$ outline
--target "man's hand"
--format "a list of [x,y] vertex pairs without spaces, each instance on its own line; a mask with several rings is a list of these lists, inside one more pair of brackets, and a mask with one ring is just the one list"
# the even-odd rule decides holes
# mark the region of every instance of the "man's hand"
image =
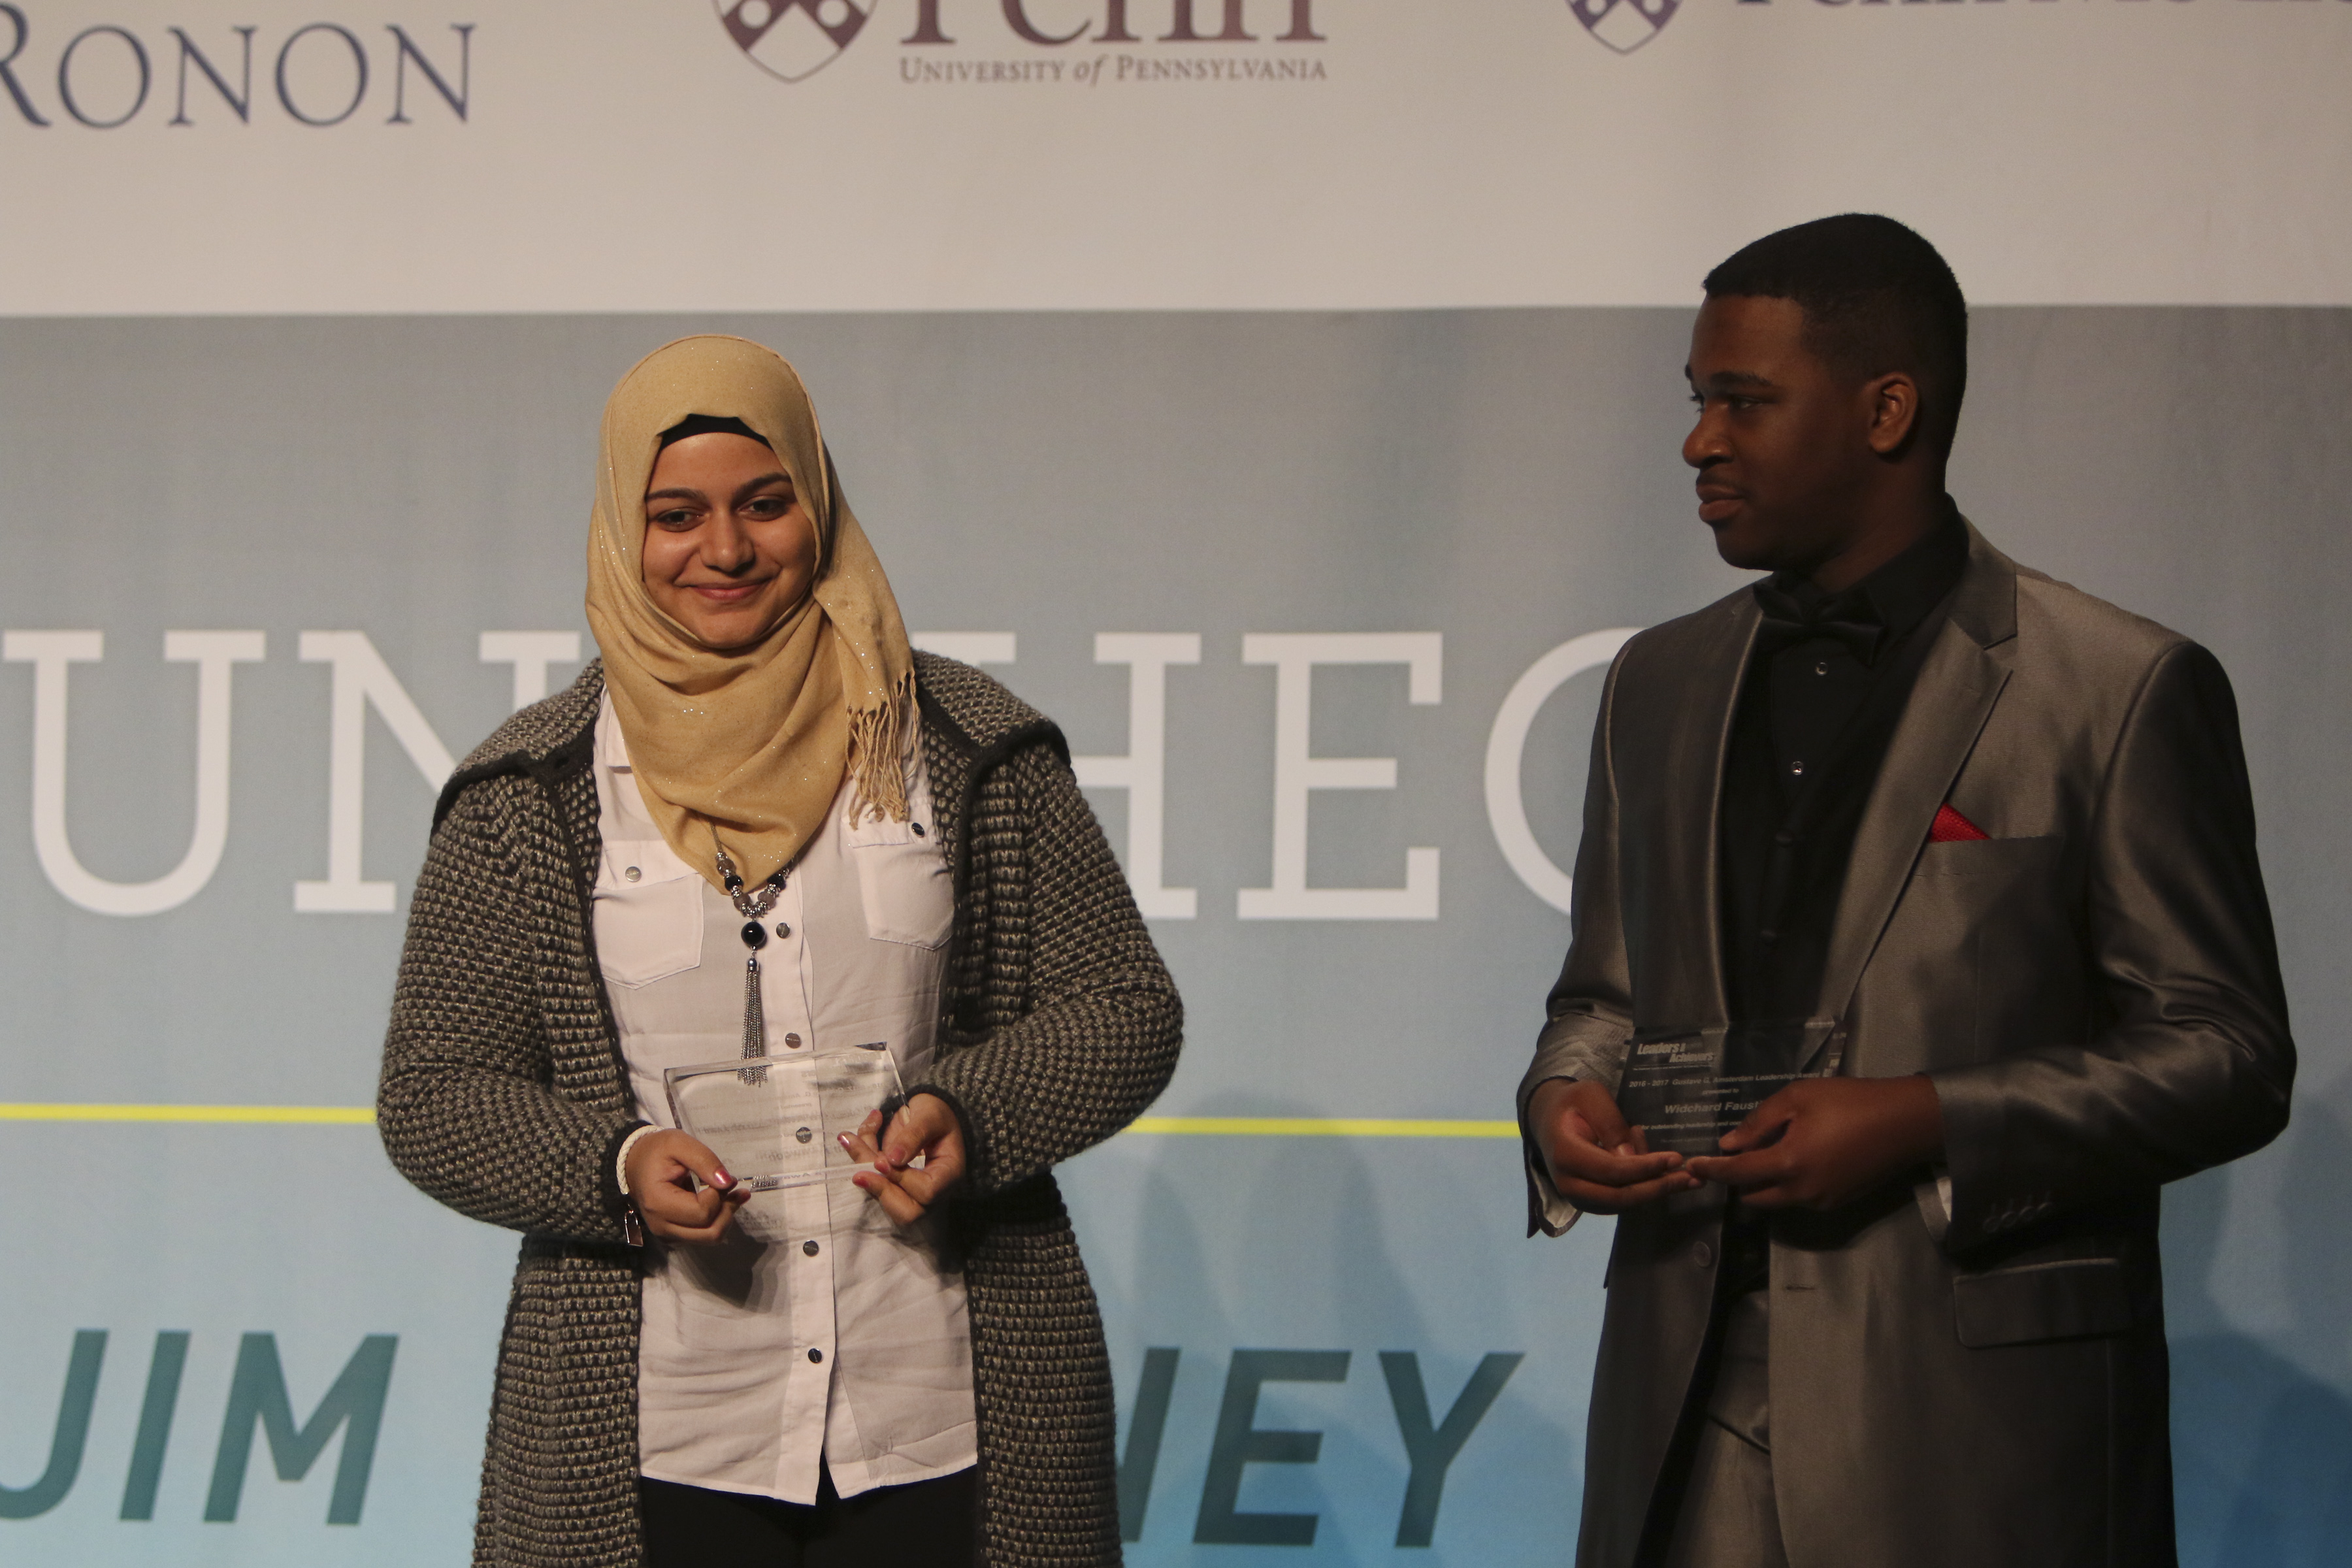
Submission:
[[[726,1173],[717,1156],[703,1143],[680,1131],[664,1130],[646,1133],[630,1148],[625,1165],[630,1196],[649,1234],[667,1240],[708,1245],[724,1237],[739,1207],[751,1195]],[[698,1192],[690,1178],[698,1176],[705,1184]]]
[[1890,1079],[1809,1079],[1791,1083],[1769,1098],[1720,1142],[1727,1155],[1694,1157],[1687,1167],[1696,1176],[1737,1189],[1745,1204],[1759,1209],[1790,1207],[1831,1209],[1851,1201],[1898,1173],[1936,1159],[1943,1145],[1940,1101],[1927,1077]]
[[1556,1189],[1581,1212],[1614,1215],[1697,1186],[1700,1183],[1685,1170],[1680,1153],[1649,1152],[1643,1131],[1627,1126],[1611,1093],[1596,1082],[1550,1079],[1537,1087],[1528,1106],[1528,1124]]
[[[883,1130],[879,1111],[870,1113],[857,1134],[842,1134],[842,1145],[858,1161],[875,1164],[874,1173],[861,1173],[851,1180],[878,1201],[893,1221],[902,1226],[912,1224],[964,1176],[966,1158],[962,1131],[954,1111],[940,1097],[919,1092],[908,1100]],[[924,1163],[919,1169],[909,1165],[919,1154]]]

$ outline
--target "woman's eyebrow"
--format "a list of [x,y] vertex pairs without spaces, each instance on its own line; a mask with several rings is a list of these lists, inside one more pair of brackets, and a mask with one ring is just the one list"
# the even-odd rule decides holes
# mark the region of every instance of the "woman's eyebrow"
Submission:
[[738,504],[752,496],[764,488],[778,483],[782,483],[789,489],[793,488],[789,475],[779,470],[745,482],[737,489],[734,499]]
[[699,501],[707,499],[699,489],[682,487],[671,487],[656,490],[649,490],[644,499],[648,502],[665,499],[677,499]]

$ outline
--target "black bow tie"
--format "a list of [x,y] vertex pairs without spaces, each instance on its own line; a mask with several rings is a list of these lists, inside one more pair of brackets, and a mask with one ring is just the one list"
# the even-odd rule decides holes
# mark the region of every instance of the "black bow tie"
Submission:
[[1756,647],[1758,657],[1766,657],[1811,640],[1825,638],[1840,642],[1865,667],[1872,666],[1887,633],[1883,621],[1866,595],[1850,593],[1819,598],[1808,607],[1795,594],[1778,588],[1769,580],[1756,584],[1753,592],[1762,614]]

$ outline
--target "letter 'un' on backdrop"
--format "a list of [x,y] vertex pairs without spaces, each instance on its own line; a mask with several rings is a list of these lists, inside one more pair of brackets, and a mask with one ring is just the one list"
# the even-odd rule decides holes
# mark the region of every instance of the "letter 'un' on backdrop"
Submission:
[[[2183,1560],[2197,1565],[2337,1562],[2352,1519],[2352,1342],[2341,1332],[2347,1134],[2347,792],[2341,410],[2352,405],[2347,189],[2352,0],[1514,0],[1474,8],[1314,0],[803,0],[509,5],[9,2],[1,10],[0,426],[0,1164],[14,1192],[0,1289],[0,1560],[73,1563],[406,1564],[462,1559],[512,1239],[439,1210],[391,1174],[365,1117],[402,923],[438,782],[504,714],[572,679],[587,656],[580,565],[598,408],[628,363],[684,331],[741,331],[795,360],[920,642],[982,665],[1054,716],[1188,1000],[1188,1055],[1153,1119],[1062,1173],[1104,1306],[1121,1405],[1121,1517],[1135,1563],[1564,1563],[1573,1537],[1607,1226],[1527,1242],[1509,1098],[1565,940],[1588,735],[1605,665],[1625,637],[1738,586],[1692,516],[1680,373],[1698,277],[1743,239],[1825,210],[1888,209],[1944,246],[1980,308],[1955,490],[1995,543],[2212,645],[2237,683],[2305,1067],[2294,1127],[2263,1155],[2167,1194]],[[1902,158],[1840,129],[1859,92],[1903,103]]]

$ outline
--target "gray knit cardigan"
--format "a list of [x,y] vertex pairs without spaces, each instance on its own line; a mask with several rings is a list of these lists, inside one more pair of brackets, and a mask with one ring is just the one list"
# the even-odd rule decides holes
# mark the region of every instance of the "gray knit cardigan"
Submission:
[[[471,755],[446,788],[413,901],[377,1099],[380,1131],[393,1163],[420,1189],[465,1215],[524,1233],[502,1338],[477,1524],[475,1563],[500,1568],[636,1568],[642,1560],[636,1493],[640,1251],[626,1245],[612,1165],[618,1142],[637,1121],[595,952],[589,901],[601,846],[592,761],[602,666],[591,665],[570,689],[513,716]],[[953,866],[956,906],[935,1064],[917,1085],[955,1107],[967,1135],[968,1178],[949,1215],[968,1289],[979,1433],[980,1562],[992,1568],[1087,1568],[1119,1563],[1112,1384],[1097,1308],[1050,1166],[1120,1131],[1156,1097],[1172,1071],[1181,1041],[1181,1005],[1107,844],[1074,780],[1059,731],[988,677],[955,662],[919,654],[918,682],[939,846]]]

